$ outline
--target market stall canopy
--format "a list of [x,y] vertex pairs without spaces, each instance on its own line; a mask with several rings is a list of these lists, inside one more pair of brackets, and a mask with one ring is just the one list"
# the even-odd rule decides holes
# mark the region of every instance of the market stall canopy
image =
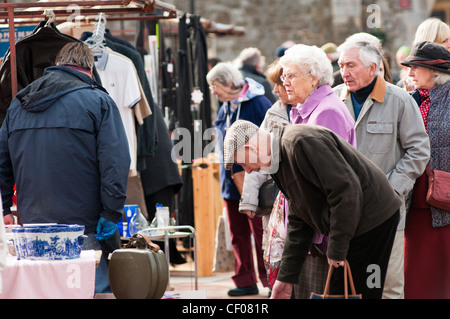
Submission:
[[[175,6],[156,0],[142,0],[138,1],[120,0],[105,0],[101,1],[41,1],[33,3],[0,3],[0,19],[0,24],[3,21],[8,23],[11,63],[11,87],[12,97],[18,92],[17,80],[15,40],[15,26],[21,24],[35,24],[43,19],[43,11],[49,22],[55,23],[67,21],[68,18],[79,16],[93,16],[97,17],[100,12],[104,13],[109,21],[119,20],[156,19],[175,18],[177,13]],[[153,14],[157,10],[164,13]]]
[[[15,24],[29,24],[42,20],[43,12],[50,9],[54,15],[54,23],[60,23],[65,22],[70,19],[83,20],[92,20],[97,16],[99,12],[103,12],[109,21],[119,20],[158,19],[172,18],[176,17],[176,7],[172,5],[156,0],[140,0],[135,1],[123,0],[103,0],[101,1],[40,1],[33,3],[8,3],[0,4],[0,9],[8,9],[4,11],[0,11],[0,23],[4,22],[8,19],[14,19]],[[154,14],[156,10],[164,12],[162,14]]]

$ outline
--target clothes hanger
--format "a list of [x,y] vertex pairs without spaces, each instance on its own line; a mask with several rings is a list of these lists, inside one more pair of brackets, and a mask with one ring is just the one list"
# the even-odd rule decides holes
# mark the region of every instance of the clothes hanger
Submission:
[[106,43],[105,41],[106,19],[104,16],[104,13],[99,13],[98,17],[95,19],[99,21],[94,25],[94,31],[91,37],[90,37],[84,41],[91,49],[94,55],[98,59],[100,59],[106,51],[105,49]]
[[56,17],[54,11],[51,9],[45,9],[43,15],[44,15],[49,18],[48,19],[44,27],[48,27],[49,26],[53,23],[54,23]]

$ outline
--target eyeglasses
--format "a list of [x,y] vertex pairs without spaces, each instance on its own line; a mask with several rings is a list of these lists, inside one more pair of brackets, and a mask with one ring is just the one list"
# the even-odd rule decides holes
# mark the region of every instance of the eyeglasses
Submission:
[[213,91],[217,91],[218,89],[223,90],[225,89],[221,86],[217,85],[210,84],[212,85],[209,85],[209,88],[211,92]]
[[304,75],[302,74],[289,74],[285,75],[281,75],[280,77],[280,81],[281,80],[283,84],[287,81],[291,82],[293,79],[301,75]]

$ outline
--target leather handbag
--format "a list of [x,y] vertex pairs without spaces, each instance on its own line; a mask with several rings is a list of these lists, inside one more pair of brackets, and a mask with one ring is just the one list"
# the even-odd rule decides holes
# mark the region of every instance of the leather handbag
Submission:
[[[309,299],[362,299],[362,294],[357,294],[355,288],[351,271],[350,266],[347,260],[345,260],[344,267],[344,295],[331,295],[329,294],[331,279],[334,268],[332,265],[330,265],[325,286],[323,294],[320,294],[312,292]],[[348,285],[350,285],[351,294],[349,295],[348,289]]]
[[169,269],[165,254],[161,251],[159,246],[151,241],[145,234],[137,233],[130,238],[128,243],[123,245],[121,249],[117,249],[112,253],[109,264],[109,277],[111,289],[114,295],[118,299],[162,299],[168,284],[169,273]]
[[428,179],[429,184],[426,198],[426,202],[431,206],[445,210],[450,212],[450,173],[448,172],[437,170],[431,170],[428,164],[426,170],[427,171]]
[[258,197],[259,197],[257,210],[255,212],[255,216],[264,216],[270,214],[272,210],[274,203],[279,192],[279,190],[274,180],[270,178],[263,183],[260,188]]

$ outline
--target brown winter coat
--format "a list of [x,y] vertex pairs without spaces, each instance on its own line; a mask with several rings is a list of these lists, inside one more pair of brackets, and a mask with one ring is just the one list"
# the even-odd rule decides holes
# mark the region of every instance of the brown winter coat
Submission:
[[383,223],[397,212],[401,204],[401,200],[390,184],[384,173],[361,153],[344,140],[328,129],[314,125],[304,124],[302,125],[291,125],[280,129],[274,136],[275,140],[279,139],[279,169],[272,176],[289,201],[289,224],[281,267],[278,280],[288,282],[296,282],[301,265],[311,245],[315,231],[329,236],[327,256],[332,259],[342,260],[346,258],[350,240],[355,237],[367,232]]

